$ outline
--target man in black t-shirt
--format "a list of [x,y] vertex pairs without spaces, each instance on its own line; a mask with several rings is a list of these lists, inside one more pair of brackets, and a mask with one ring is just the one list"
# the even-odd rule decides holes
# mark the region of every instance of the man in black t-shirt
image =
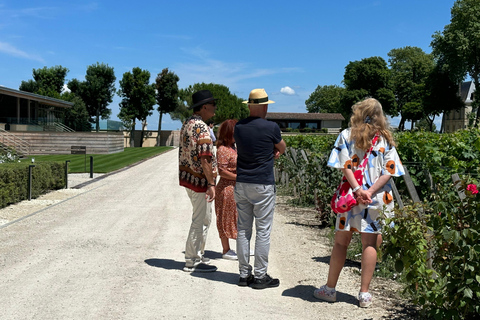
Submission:
[[[264,89],[255,89],[250,92],[249,101],[243,101],[249,106],[250,116],[236,124],[234,136],[237,147],[237,174],[235,190],[235,200],[237,205],[238,217],[237,252],[240,276],[238,286],[251,286],[252,288],[261,289],[279,286],[279,280],[271,278],[267,273],[269,248],[270,248],[270,236],[273,220],[276,192],[273,168],[274,160],[284,153],[286,145],[281,136],[280,129],[276,123],[265,120],[269,104],[274,103],[268,97]],[[256,229],[255,254],[254,268],[249,264],[250,250],[250,243],[254,220]]]

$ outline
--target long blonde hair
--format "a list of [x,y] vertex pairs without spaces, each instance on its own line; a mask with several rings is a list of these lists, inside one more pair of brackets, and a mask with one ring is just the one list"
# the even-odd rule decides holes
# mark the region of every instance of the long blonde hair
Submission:
[[392,146],[396,146],[391,132],[389,126],[388,121],[383,112],[382,106],[379,101],[373,98],[368,98],[355,104],[352,108],[353,113],[349,125],[351,129],[350,139],[355,141],[355,146],[360,149],[367,150],[371,147],[371,142],[374,136],[378,133],[383,138]]

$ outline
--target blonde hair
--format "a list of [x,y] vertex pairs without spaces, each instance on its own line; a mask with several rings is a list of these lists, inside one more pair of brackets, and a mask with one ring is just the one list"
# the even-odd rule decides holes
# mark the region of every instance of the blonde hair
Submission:
[[355,104],[352,108],[353,113],[349,124],[351,131],[350,139],[355,141],[355,146],[360,149],[367,150],[371,147],[371,142],[373,138],[377,133],[392,146],[396,146],[391,132],[389,126],[388,121],[383,112],[382,106],[379,101],[373,98],[368,98]]

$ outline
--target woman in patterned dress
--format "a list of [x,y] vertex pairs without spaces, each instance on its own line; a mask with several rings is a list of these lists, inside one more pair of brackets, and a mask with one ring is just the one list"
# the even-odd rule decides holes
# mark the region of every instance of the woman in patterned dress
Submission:
[[[350,120],[350,128],[342,131],[336,141],[328,162],[328,166],[341,169],[351,186],[358,204],[348,212],[337,214],[335,240],[331,256],[327,283],[314,291],[314,296],[319,299],[331,302],[336,301],[336,287],[338,279],[346,259],[347,248],[355,231],[361,233],[362,249],[361,272],[361,284],[358,298],[360,307],[368,307],[372,301],[372,296],[369,292],[369,287],[375,268],[377,256],[377,241],[381,243],[381,232],[385,217],[393,217],[393,197],[390,176],[400,176],[404,174],[404,170],[396,150],[394,141],[381,105],[376,99],[368,98],[352,106],[353,114]],[[364,170],[362,186],[355,179],[353,173],[367,152],[368,160]],[[376,136],[378,137],[371,152],[368,153]]]
[[218,131],[217,150],[217,162],[220,179],[216,187],[216,193],[215,208],[217,220],[217,228],[221,240],[223,251],[222,258],[230,260],[237,260],[236,252],[230,248],[229,239],[237,239],[237,213],[236,204],[234,198],[234,189],[236,177],[237,154],[233,135],[235,126],[237,120],[226,120],[221,125]]

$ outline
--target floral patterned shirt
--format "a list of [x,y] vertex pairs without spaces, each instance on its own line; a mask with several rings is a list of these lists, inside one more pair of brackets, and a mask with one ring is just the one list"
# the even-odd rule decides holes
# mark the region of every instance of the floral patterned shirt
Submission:
[[208,182],[202,168],[201,161],[201,156],[208,156],[212,157],[212,171],[215,178],[217,174],[217,165],[215,156],[213,152],[213,143],[210,134],[209,128],[198,114],[194,114],[184,122],[180,134],[179,161],[179,179],[180,185],[190,189],[196,192],[207,192]]

